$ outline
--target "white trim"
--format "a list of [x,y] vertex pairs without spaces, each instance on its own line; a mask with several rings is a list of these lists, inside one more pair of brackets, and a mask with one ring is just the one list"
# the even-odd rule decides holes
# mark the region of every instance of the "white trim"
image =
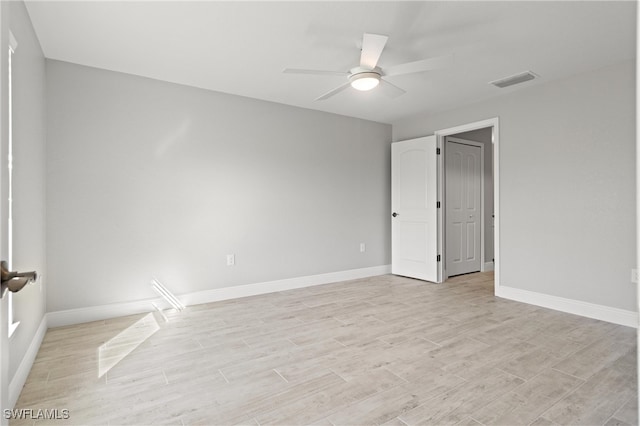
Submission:
[[252,284],[208,290],[188,294],[180,297],[181,301],[186,305],[191,305],[245,297],[288,290],[325,284],[388,274],[391,274],[391,265],[383,265],[381,266],[335,272],[317,275],[280,280]]
[[493,168],[494,202],[494,226],[493,230],[494,236],[494,291],[496,294],[499,290],[500,284],[500,264],[499,260],[500,250],[500,214],[499,216],[500,196],[499,155],[499,141],[500,137],[499,126],[499,120],[497,117],[493,120],[494,122],[492,135],[493,149],[493,159],[492,164]]
[[[499,171],[499,117],[492,118],[436,131],[435,134],[439,142],[447,136],[488,127],[492,127],[493,157],[493,176],[494,198],[494,290],[494,294],[498,294],[500,287],[500,237],[499,190],[500,186]],[[443,176],[439,176],[441,180]],[[442,219],[440,223],[442,226]]]
[[[636,130],[636,157],[635,161],[636,179],[636,262],[635,267],[640,268],[640,139]],[[640,81],[640,45],[637,41],[640,40],[640,28],[636,25],[636,82]],[[636,102],[636,128],[639,121],[640,123],[640,97],[636,94],[635,98]],[[638,313],[640,311],[640,282],[636,286],[636,300]],[[640,325],[637,329],[636,339],[637,345],[640,345]],[[636,371],[640,371],[640,357],[636,356]],[[636,22],[640,21],[640,8],[636,7]],[[640,386],[640,374],[637,374],[637,386]],[[640,404],[640,392],[637,392],[637,403]]]
[[12,379],[9,385],[9,407],[15,407],[23,387],[27,379],[37,355],[45,335],[48,328],[47,315],[44,315],[36,332]]
[[483,271],[494,271],[494,262],[492,261],[488,262],[485,262],[483,265]]
[[[485,218],[485,144],[483,143],[451,136],[444,137],[445,147],[448,142],[473,146],[480,148],[480,184],[481,188],[480,195],[480,272],[485,272],[485,225],[486,227]],[[442,198],[444,212],[444,216],[446,219],[446,178],[445,181],[445,191]],[[445,232],[444,250],[446,250],[446,223],[444,223],[442,228]],[[444,161],[446,161],[446,156],[447,148],[444,151]],[[445,281],[448,277],[448,273],[445,277]],[[446,256],[444,256],[444,261],[446,262]],[[446,264],[445,265],[445,274],[446,272]]]
[[437,249],[438,253],[441,257],[441,260],[438,264],[438,271],[437,275],[438,279],[437,283],[442,283],[447,279],[445,266],[446,260],[444,242],[444,226],[441,225],[445,223],[444,208],[445,199],[444,201],[444,174],[445,168],[444,155],[445,145],[443,137],[438,137],[437,133],[435,133],[436,139],[436,145],[442,154],[437,157],[437,199],[441,204],[441,208],[437,210]]
[[16,51],[18,44],[16,39],[12,32],[10,30],[8,31],[9,35],[9,48],[14,52]]
[[[8,123],[7,164],[7,186],[8,190],[7,213],[7,229],[6,243],[7,251],[5,254],[8,269],[12,270],[13,254],[13,174],[13,84],[12,75],[13,71],[12,62],[12,58],[17,47],[17,42],[11,31],[9,31],[9,46],[7,66]],[[8,336],[10,340],[20,324],[16,319],[14,308],[14,296],[12,292],[8,292],[7,296]]]
[[[207,290],[185,294],[177,297],[186,306],[200,304],[270,293],[325,284],[336,282],[389,274],[391,273],[391,265],[380,266],[349,270],[280,280]],[[136,301],[51,312],[47,314],[48,323],[49,327],[57,327],[107,319],[140,313],[149,312],[156,310],[151,303],[162,304],[163,299],[149,299]]]
[[108,319],[141,313],[145,313],[150,312],[155,309],[152,304],[161,305],[164,307],[163,300],[159,299],[149,299],[129,302],[118,303],[51,312],[47,313],[48,324],[50,328],[77,324]]
[[[13,309],[12,305],[13,303],[12,298],[8,298],[8,302],[9,310],[8,308],[10,322],[8,326],[8,336],[10,340],[11,340],[15,332],[20,324],[20,321],[12,321],[13,319]],[[14,293],[8,292],[7,295],[8,297],[12,295]]]
[[563,312],[577,315],[635,328],[638,328],[638,313],[636,312],[570,299],[511,287],[501,286],[496,293],[496,296],[516,301],[530,304]]

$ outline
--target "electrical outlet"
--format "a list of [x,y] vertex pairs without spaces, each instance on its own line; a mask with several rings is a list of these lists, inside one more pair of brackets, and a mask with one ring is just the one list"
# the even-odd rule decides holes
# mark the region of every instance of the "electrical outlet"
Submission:
[[639,276],[638,269],[632,269],[631,272],[631,282],[637,284],[639,281]]
[[366,251],[366,247],[365,243],[360,243],[360,252],[362,252],[362,253]]
[[233,254],[228,254],[226,260],[227,258],[227,266],[234,266],[235,264],[235,255]]

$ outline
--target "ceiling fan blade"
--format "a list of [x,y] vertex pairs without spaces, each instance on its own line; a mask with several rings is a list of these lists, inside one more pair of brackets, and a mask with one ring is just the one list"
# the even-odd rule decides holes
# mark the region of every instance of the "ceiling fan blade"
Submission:
[[395,98],[402,95],[406,93],[406,91],[395,85],[381,78],[380,83],[380,88],[382,93],[387,96],[391,98]]
[[347,82],[335,88],[315,99],[317,101],[323,100],[327,99],[344,90],[350,86],[350,84],[351,83]]
[[303,69],[289,68],[283,69],[283,73],[298,74],[322,75],[329,75],[346,76],[350,74],[347,72],[335,71],[317,70]]
[[384,76],[391,76],[402,75],[421,72],[442,68],[448,66],[453,62],[453,55],[445,55],[416,61],[397,65],[388,68],[384,70]]
[[381,54],[388,40],[389,36],[365,33],[363,37],[360,65],[361,67],[373,70],[376,67]]

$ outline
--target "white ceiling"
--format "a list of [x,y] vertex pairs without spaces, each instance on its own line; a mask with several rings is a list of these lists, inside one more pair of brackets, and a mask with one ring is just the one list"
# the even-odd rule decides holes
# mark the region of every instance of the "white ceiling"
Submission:
[[[371,1],[347,2],[285,2],[153,1],[131,2],[101,1],[27,1],[27,8],[46,57],[59,60],[265,100],[388,123],[407,116],[444,110],[634,58],[636,37],[636,2],[542,1],[470,1],[383,2]],[[390,100],[378,91],[358,92],[350,88],[327,100],[313,101],[317,97],[344,82],[344,77],[282,74],[285,67],[347,71],[358,64],[363,32],[389,35],[389,40],[378,64],[383,67],[439,55],[454,53],[456,62],[449,68],[412,75],[388,77],[389,81],[407,91],[403,96]],[[530,69],[541,79],[505,89],[497,89],[487,82]]]

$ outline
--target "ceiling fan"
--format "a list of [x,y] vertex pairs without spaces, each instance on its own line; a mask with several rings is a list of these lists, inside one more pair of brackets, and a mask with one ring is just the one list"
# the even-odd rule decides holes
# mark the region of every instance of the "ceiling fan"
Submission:
[[338,75],[347,77],[347,82],[318,97],[316,101],[327,99],[346,89],[350,86],[357,90],[364,91],[370,90],[380,85],[386,95],[394,98],[407,92],[383,78],[427,71],[443,67],[451,61],[452,55],[429,58],[407,63],[396,65],[383,69],[377,66],[379,59],[388,40],[388,36],[368,33],[364,33],[360,61],[360,65],[346,72],[287,68],[282,71],[286,73],[324,75]]

